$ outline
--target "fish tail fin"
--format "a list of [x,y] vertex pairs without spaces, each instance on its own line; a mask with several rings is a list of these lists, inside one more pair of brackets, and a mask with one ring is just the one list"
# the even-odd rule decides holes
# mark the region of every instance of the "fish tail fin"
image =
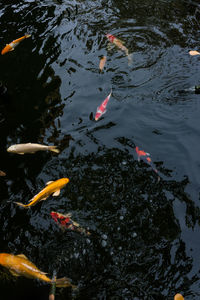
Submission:
[[73,285],[67,277],[63,277],[63,278],[56,279],[56,287],[72,287],[72,289],[76,289],[78,287],[74,285]]
[[24,203],[17,202],[13,202],[16,204],[21,207],[25,208],[29,208],[29,206],[27,205],[22,204]]
[[128,65],[131,66],[133,61],[133,54],[131,53],[127,55],[128,59]]
[[56,146],[49,146],[49,148],[48,149],[53,152],[58,153],[60,153],[60,150],[56,148],[58,147]]
[[31,37],[31,34],[25,34],[25,38],[27,38]]

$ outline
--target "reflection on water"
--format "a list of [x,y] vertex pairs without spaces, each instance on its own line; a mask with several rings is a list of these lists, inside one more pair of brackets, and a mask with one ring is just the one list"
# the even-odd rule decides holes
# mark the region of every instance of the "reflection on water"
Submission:
[[[24,254],[40,268],[51,275],[56,268],[59,277],[66,276],[79,286],[79,291],[73,294],[70,289],[57,290],[56,299],[172,299],[177,292],[182,293],[186,299],[197,299],[199,295],[199,200],[199,94],[179,92],[199,84],[199,58],[189,56],[188,51],[192,49],[199,50],[199,23],[200,7],[197,1],[135,1],[102,0],[94,1],[44,1],[40,3],[26,0],[0,4],[1,37],[1,47],[26,33],[31,33],[31,38],[11,52],[1,57],[0,103],[1,162],[0,167],[7,175],[0,178],[1,201],[0,206],[1,252]],[[30,298],[47,299],[49,287],[38,282],[22,278],[16,279],[0,267],[1,291],[4,299],[25,299]],[[26,203],[50,181],[69,176],[70,182],[57,198],[51,197],[28,211],[15,206],[14,201]],[[11,144],[32,142],[58,145],[61,151],[59,155],[46,152],[20,156],[10,154],[5,151]],[[65,214],[71,212],[75,220],[93,233],[88,238],[75,232],[61,232],[50,216],[51,210]],[[115,47],[110,48],[105,33],[110,33],[121,39],[133,57],[132,65],[128,66],[126,55]],[[161,176],[160,183],[150,167],[143,162],[138,162],[135,151],[136,146],[149,152]],[[106,113],[98,122],[93,121],[96,109],[112,88],[113,92]],[[108,56],[103,73],[99,73],[99,59],[104,55]]]

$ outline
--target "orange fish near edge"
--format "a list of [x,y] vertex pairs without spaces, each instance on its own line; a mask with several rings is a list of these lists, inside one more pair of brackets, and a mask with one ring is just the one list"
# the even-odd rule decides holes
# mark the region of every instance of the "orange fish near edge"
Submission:
[[15,202],[14,203],[22,207],[27,208],[28,208],[35,205],[37,203],[42,200],[46,200],[52,193],[54,197],[55,196],[58,196],[60,193],[60,189],[64,187],[69,181],[69,179],[67,178],[62,178],[55,181],[50,181],[46,183],[48,185],[43,189],[30,200],[28,204],[24,205],[23,203]]
[[1,52],[2,56],[3,55],[11,51],[13,51],[16,46],[23,40],[30,37],[32,35],[26,34],[25,35],[17,39],[12,41],[11,43],[7,44],[6,45]]
[[106,56],[104,56],[100,59],[99,66],[100,71],[102,71],[105,65],[107,57],[106,59]]
[[[16,255],[4,253],[0,253],[0,263],[2,266],[7,268],[13,276],[22,276],[33,279],[38,279],[44,281],[48,283],[52,283],[55,281],[46,276],[47,273],[45,273],[41,271],[30,261],[28,259],[25,255],[22,254]],[[57,279],[56,280],[56,286],[59,287],[69,287],[76,288],[76,286],[72,285],[69,280],[68,278],[64,277],[63,278]]]
[[184,298],[181,294],[177,294],[174,296],[174,300],[184,300]]

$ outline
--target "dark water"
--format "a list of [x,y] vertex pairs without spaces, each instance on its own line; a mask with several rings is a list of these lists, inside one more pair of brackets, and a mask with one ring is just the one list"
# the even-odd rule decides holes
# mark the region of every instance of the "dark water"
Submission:
[[[41,1],[0,1],[0,35],[1,49],[8,43],[27,32],[33,35],[18,46],[16,50],[1,57],[0,133],[1,169],[8,175],[0,178],[1,201],[0,206],[0,252],[24,254],[51,277],[55,268],[59,277],[67,276],[80,288],[76,294],[69,289],[57,289],[56,300],[71,299],[129,299],[133,300],[170,299],[178,292],[183,294],[186,300],[199,299],[200,295],[200,232],[200,187],[199,183],[200,165],[200,95],[182,91],[200,83],[200,61],[198,56],[189,57],[188,50],[200,50],[200,6],[197,1],[174,0],[142,1],[137,0],[57,1],[47,0]],[[9,272],[0,267],[0,299],[48,299],[49,286],[34,280],[13,277]],[[57,198],[51,197],[27,211],[15,206],[14,201],[26,203],[45,186],[45,182],[69,176],[70,182]],[[13,143],[33,142],[58,145],[61,150],[60,155],[44,152],[21,156],[7,153],[6,149]],[[74,219],[93,233],[90,237],[71,232],[62,233],[49,215],[52,210],[64,213],[71,212]],[[127,57],[115,48],[109,49],[105,33],[109,32],[120,38],[133,55],[133,64],[128,66]],[[147,164],[137,161],[135,146],[149,152],[161,176],[159,183],[155,174]],[[113,91],[106,114],[96,123],[93,118],[97,107],[110,92],[111,86]],[[98,71],[99,57],[107,55],[107,61],[103,74]]]

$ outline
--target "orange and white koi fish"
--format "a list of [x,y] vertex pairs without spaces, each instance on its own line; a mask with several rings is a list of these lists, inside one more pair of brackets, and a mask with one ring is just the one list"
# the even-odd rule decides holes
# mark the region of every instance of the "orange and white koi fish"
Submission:
[[[28,259],[25,255],[22,254],[16,255],[4,253],[0,253],[0,264],[4,267],[8,269],[13,276],[22,276],[33,279],[38,279],[45,282],[52,284],[53,282],[54,281],[45,275],[48,274],[41,271],[30,261]],[[76,286],[72,285],[70,282],[68,278],[64,277],[63,278],[57,279],[56,280],[56,286],[59,287],[69,287],[76,288]]]
[[132,55],[128,53],[130,52],[128,50],[123,44],[123,42],[114,36],[110,34],[106,34],[107,39],[112,43],[117,46],[120,50],[124,51],[128,58],[128,64],[130,65],[132,62]]
[[48,150],[57,153],[61,152],[57,149],[57,146],[49,146],[40,144],[32,143],[26,143],[24,144],[17,144],[10,146],[7,150],[7,152],[19,154],[24,155],[22,154],[30,153],[34,153],[38,151],[44,151]]
[[[156,168],[155,168],[153,163],[150,157],[150,154],[142,150],[138,150],[140,149],[136,146],[136,148],[135,149],[138,157],[138,161],[140,161],[140,159],[141,159],[152,167],[153,171],[158,174],[158,172]],[[160,180],[160,177],[158,177],[158,180]]]
[[1,52],[2,56],[3,55],[9,52],[14,50],[16,46],[18,46],[19,43],[23,40],[30,37],[32,35],[26,34],[25,35],[17,39],[12,41],[11,43],[7,44],[6,45]]
[[26,208],[28,208],[35,205],[36,204],[40,201],[45,200],[52,194],[54,196],[58,196],[60,193],[60,189],[64,187],[69,181],[69,179],[67,178],[62,178],[55,181],[50,181],[46,183],[48,185],[43,189],[30,200],[28,204],[24,205],[24,204],[17,202],[13,202],[20,206]]
[[90,232],[85,229],[80,227],[80,225],[71,219],[71,215],[70,213],[66,214],[62,214],[57,212],[52,211],[51,214],[52,217],[55,222],[59,224],[59,226],[63,229],[67,229],[75,231],[89,235],[90,235]]
[[190,50],[192,51],[189,51],[189,53],[191,56],[200,55],[200,52],[194,50]]
[[95,119],[96,121],[106,112],[106,108],[109,100],[111,96],[112,90],[111,90],[110,94],[109,94],[99,107],[97,107],[97,110],[95,115]]
[[100,59],[99,66],[100,71],[102,71],[105,65],[107,57],[106,59],[106,56],[104,56]]
[[184,298],[181,294],[177,294],[174,296],[174,300],[184,300]]

